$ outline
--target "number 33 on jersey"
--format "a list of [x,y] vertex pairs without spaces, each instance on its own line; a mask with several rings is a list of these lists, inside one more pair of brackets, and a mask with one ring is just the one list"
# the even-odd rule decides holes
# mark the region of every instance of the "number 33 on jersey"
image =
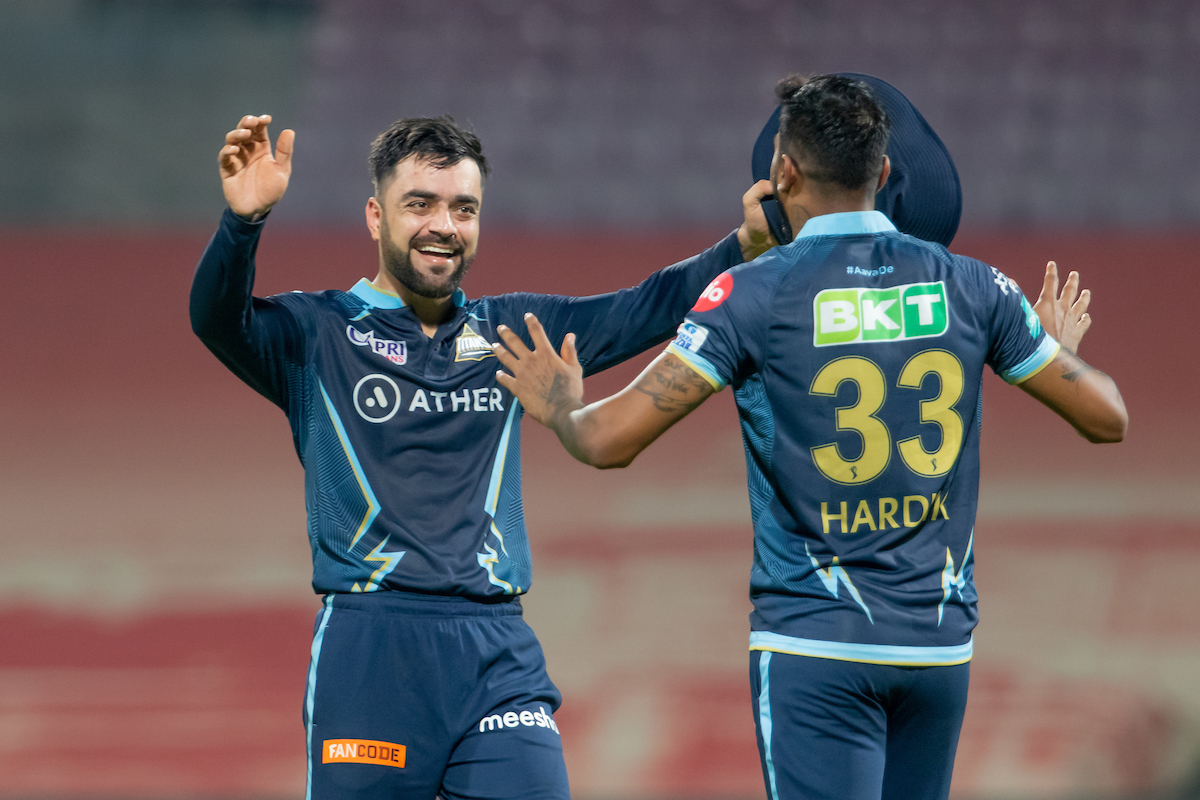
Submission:
[[[756,541],[752,586],[754,635],[781,635],[790,641],[853,642],[869,650],[833,656],[891,663],[888,648],[919,648],[931,664],[965,660],[975,616],[970,553],[978,490],[978,451],[983,367],[990,366],[1012,384],[1029,378],[1058,352],[1015,284],[985,264],[896,232],[885,219],[865,216],[865,230],[799,236],[795,242],[717,277],[702,295],[668,349],[719,389],[732,383],[743,430]],[[858,225],[857,215],[841,214],[829,223]]]

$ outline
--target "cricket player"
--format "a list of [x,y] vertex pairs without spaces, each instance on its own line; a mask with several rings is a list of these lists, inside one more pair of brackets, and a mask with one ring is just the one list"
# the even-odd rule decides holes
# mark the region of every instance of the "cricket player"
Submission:
[[586,298],[523,294],[468,299],[458,286],[476,254],[487,164],[478,138],[448,118],[400,120],[377,137],[369,159],[376,193],[366,203],[366,225],[379,250],[378,272],[346,290],[253,297],[255,251],[268,213],[283,197],[289,181],[295,134],[283,130],[272,153],[267,116],[246,116],[227,135],[218,160],[227,209],[197,268],[189,308],[194,331],[224,365],[286,413],[305,474],[308,531],[314,566],[313,587],[324,599],[314,630],[304,709],[308,741],[308,799],[565,798],[569,796],[556,711],[561,696],[548,677],[540,644],[522,618],[519,598],[531,585],[531,557],[523,520],[520,475],[520,405],[496,380],[492,346],[499,324],[523,332],[522,313],[532,308],[557,340],[573,331],[584,373],[598,372],[669,338],[705,285],[721,272],[764,251],[771,244],[759,202],[771,185],[762,180],[742,198],[747,222],[707,251],[652,275],[637,287]]
[[785,79],[777,89],[782,108],[771,173],[774,194],[796,239],[717,277],[705,290],[665,351],[631,386],[611,397],[584,406],[578,356],[569,336],[556,355],[554,335],[539,330],[535,312],[526,319],[536,346],[532,351],[504,326],[495,352],[509,373],[497,377],[535,419],[552,428],[575,458],[598,467],[625,467],[645,447],[715,392],[732,383],[744,437],[755,546],[751,580],[750,676],[765,785],[770,800],[936,800],[947,797],[965,703],[977,605],[973,577],[973,537],[978,488],[982,372],[987,366],[1058,413],[1092,442],[1120,441],[1126,432],[1127,414],[1114,381],[1081,361],[1074,351],[1091,322],[1086,291],[1077,297],[1078,276],[1072,272],[1060,296],[1055,265],[1049,265],[1039,305],[1049,332],[1015,283],[994,268],[899,231],[876,207],[876,193],[889,179],[888,118],[865,83],[843,75]]

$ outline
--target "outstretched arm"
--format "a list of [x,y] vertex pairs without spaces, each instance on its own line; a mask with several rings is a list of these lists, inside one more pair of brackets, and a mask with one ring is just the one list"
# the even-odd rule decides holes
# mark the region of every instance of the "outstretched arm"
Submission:
[[551,340],[558,343],[570,332],[577,334],[579,358],[586,374],[592,374],[622,362],[671,337],[679,324],[709,283],[721,273],[741,263],[754,259],[776,244],[770,235],[760,201],[771,189],[769,181],[759,181],[742,196],[743,223],[737,231],[701,253],[652,274],[635,287],[604,294],[581,298],[535,295],[513,296],[513,310],[534,310],[541,320]]
[[1043,288],[1034,306],[1043,327],[1061,346],[1059,353],[1046,367],[1019,385],[1024,390],[1064,418],[1088,441],[1097,443],[1122,441],[1127,429],[1128,416],[1123,400],[1115,383],[1109,376],[1091,367],[1076,355],[1078,347],[1092,320],[1087,311],[1091,297],[1090,290],[1079,291],[1079,273],[1071,271],[1060,294],[1056,263],[1048,262]]
[[555,432],[568,451],[579,461],[600,468],[627,467],[641,451],[710,396],[714,390],[707,380],[675,356],[664,352],[627,388],[612,396],[586,406],[583,402],[582,369],[576,355],[573,333],[565,337],[561,354],[556,354],[540,323],[531,313],[524,317],[535,346],[531,352],[507,326],[497,328],[503,343],[492,348],[504,367],[512,373],[497,372],[497,380],[517,397],[529,415]]
[[229,207],[197,266],[190,297],[190,315],[193,331],[228,368],[259,392],[283,407],[287,401],[285,360],[296,360],[303,334],[292,315],[277,302],[252,297],[255,254],[265,215],[283,196],[290,176],[294,133],[285,130],[280,136],[273,156],[267,129],[270,116],[246,116],[227,135],[218,157],[219,174]]

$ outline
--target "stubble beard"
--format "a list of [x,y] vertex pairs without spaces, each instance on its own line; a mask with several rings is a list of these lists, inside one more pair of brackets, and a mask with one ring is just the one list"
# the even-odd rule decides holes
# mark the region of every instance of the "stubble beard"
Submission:
[[[453,272],[444,278],[430,278],[418,272],[413,264],[411,254],[420,242],[410,240],[408,251],[403,250],[393,241],[385,221],[381,226],[381,249],[384,265],[390,275],[404,287],[418,296],[433,299],[440,299],[450,296],[458,289],[474,258],[474,254],[468,257],[458,254],[459,264]],[[453,238],[449,241],[439,241],[438,245],[459,246]]]

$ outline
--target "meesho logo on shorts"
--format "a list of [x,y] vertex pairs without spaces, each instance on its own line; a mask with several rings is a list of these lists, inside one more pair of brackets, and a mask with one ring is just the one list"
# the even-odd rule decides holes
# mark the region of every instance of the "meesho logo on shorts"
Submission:
[[479,732],[483,732],[521,726],[531,727],[535,725],[539,727],[548,727],[558,735],[559,730],[548,709],[540,706],[537,712],[532,712],[525,710],[518,712],[509,711],[502,715],[496,714],[484,717],[479,724]]
[[907,284],[884,289],[852,288],[823,290],[814,297],[814,345],[818,347],[861,342],[882,342],[942,336],[948,328],[948,314],[944,282]]

